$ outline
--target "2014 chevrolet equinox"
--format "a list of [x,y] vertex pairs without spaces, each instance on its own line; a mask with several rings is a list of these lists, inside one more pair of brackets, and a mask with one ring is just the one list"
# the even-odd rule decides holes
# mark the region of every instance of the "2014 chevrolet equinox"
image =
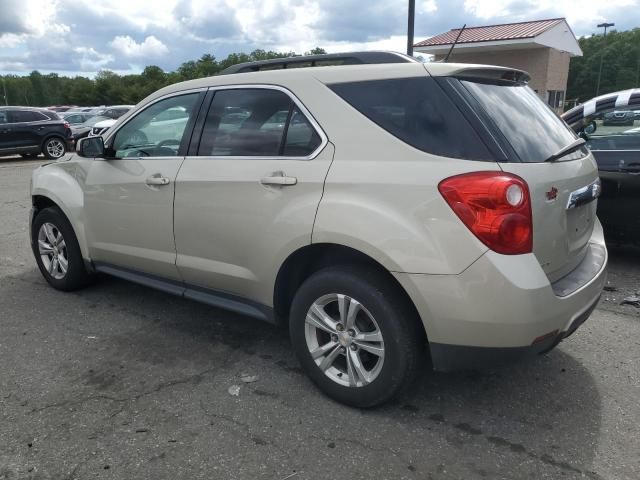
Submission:
[[598,301],[605,279],[607,254],[600,225],[595,215],[599,184],[595,160],[569,128],[553,114],[527,85],[524,72],[497,67],[435,63],[406,62],[272,70],[216,76],[167,86],[142,101],[102,137],[81,140],[77,155],[37,169],[33,175],[31,236],[35,259],[46,280],[58,290],[73,290],[85,286],[98,271],[269,321],[288,323],[293,347],[306,372],[322,391],[341,402],[363,407],[381,404],[407,385],[418,368],[425,344],[437,371],[474,367],[548,351],[585,321]]

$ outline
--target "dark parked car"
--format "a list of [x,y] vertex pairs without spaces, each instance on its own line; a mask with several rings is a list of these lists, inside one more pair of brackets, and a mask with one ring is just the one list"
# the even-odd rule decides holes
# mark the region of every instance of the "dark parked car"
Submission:
[[34,157],[42,153],[49,159],[56,159],[62,157],[66,151],[74,149],[73,141],[69,124],[63,120],[54,112],[50,110],[26,107],[0,107],[0,156],[19,154],[25,157]]
[[634,124],[635,116],[633,111],[617,111],[608,112],[604,114],[603,119],[603,126],[616,126],[620,125],[625,126],[633,126]]
[[[640,89],[630,91],[616,92],[599,98],[594,110],[592,101],[565,112],[562,116],[580,136],[585,139],[597,162],[602,185],[602,194],[598,201],[597,215],[602,223],[607,241],[618,243],[640,243],[640,127],[630,128],[640,103]],[[585,116],[585,108],[589,112]],[[601,115],[602,121],[598,120]]]

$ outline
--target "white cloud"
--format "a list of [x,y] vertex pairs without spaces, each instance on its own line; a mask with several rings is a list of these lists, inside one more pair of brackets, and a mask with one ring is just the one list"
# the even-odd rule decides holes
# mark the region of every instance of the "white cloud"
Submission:
[[169,52],[169,50],[167,46],[153,35],[146,37],[143,42],[137,43],[134,39],[127,35],[116,36],[109,45],[115,50],[126,57],[132,58],[155,57],[159,57]]

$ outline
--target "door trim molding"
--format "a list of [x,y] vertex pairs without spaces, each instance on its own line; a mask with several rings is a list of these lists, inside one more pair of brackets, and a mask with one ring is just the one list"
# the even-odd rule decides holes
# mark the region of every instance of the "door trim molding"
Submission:
[[173,295],[189,299],[215,307],[231,311],[258,319],[272,324],[276,324],[273,308],[261,304],[230,293],[219,291],[181,282],[174,281],[146,273],[101,262],[93,262],[95,271],[106,274],[158,290]]

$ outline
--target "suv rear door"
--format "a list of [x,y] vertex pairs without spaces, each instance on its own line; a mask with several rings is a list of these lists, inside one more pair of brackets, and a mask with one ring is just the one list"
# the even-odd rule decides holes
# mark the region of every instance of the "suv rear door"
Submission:
[[[546,160],[579,138],[571,130],[528,86],[521,82],[504,80],[501,74],[493,79],[485,70],[482,76],[471,70],[461,76],[458,89],[482,116],[485,123],[505,150],[509,161],[501,162],[500,167],[505,171],[518,175],[526,181],[530,190],[534,228],[533,251],[551,282],[567,274],[579,264],[586,254],[596,219],[596,198],[599,193],[598,174],[595,160],[584,146],[553,161]],[[573,203],[570,198],[577,198],[579,192],[583,192],[580,202]]]
[[268,85],[239,88],[223,88],[211,90],[212,102],[204,118],[198,120],[188,155],[178,175],[175,202],[175,234],[178,268],[186,283],[242,296],[267,305],[271,305],[276,271],[290,252],[310,243],[314,217],[321,198],[324,181],[333,157],[333,147],[303,105],[284,89]]

